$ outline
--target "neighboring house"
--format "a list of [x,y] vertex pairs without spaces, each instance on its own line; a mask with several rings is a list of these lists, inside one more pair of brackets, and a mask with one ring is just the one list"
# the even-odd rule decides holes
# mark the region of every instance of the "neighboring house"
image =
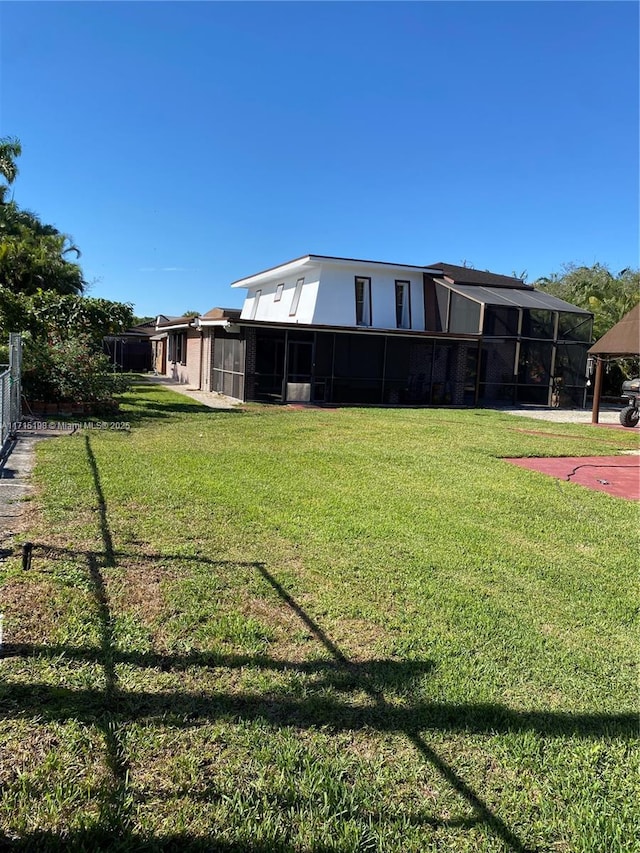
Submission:
[[154,370],[157,374],[165,375],[182,384],[199,387],[201,358],[201,337],[193,326],[193,316],[170,317],[159,315],[156,322],[155,333],[152,337]]
[[103,349],[110,361],[117,369],[127,372],[146,372],[152,370],[152,346],[151,339],[155,332],[155,321],[150,321],[133,327],[117,335],[105,336],[103,340]]
[[[187,349],[188,382],[247,401],[312,402],[321,404],[488,405],[518,402],[551,405],[552,392],[560,383],[565,403],[584,404],[586,351],[591,342],[592,314],[536,289],[515,278],[437,262],[429,267],[308,255],[233,282],[232,287],[248,290],[241,312],[216,308],[194,321],[183,317],[165,330],[199,340],[200,348]],[[167,363],[166,374],[171,376],[172,364]]]
[[[241,315],[239,309],[215,309],[199,317],[167,317],[159,314],[155,328],[156,334],[152,336],[154,370],[157,374],[167,376],[182,384],[203,390],[214,390],[214,385],[220,385],[222,393],[242,399],[242,386],[237,380],[233,382],[218,373],[234,373],[235,364],[231,361],[229,371],[224,371],[224,358],[225,336],[219,334]],[[214,355],[214,342],[217,332],[221,340]],[[216,355],[223,361],[216,367]]]

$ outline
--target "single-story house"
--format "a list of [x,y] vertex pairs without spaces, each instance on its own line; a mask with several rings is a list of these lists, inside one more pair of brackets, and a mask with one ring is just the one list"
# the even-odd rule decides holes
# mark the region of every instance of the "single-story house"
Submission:
[[[151,339],[153,350],[153,368],[156,373],[173,379],[181,384],[186,384],[202,390],[218,390],[216,385],[224,386],[225,390],[220,392],[242,400],[241,390],[237,382],[229,384],[222,379],[214,381],[215,359],[213,347],[216,329],[221,330],[228,328],[230,322],[239,320],[240,309],[215,308],[201,316],[167,317],[159,314],[155,328],[156,333]],[[218,344],[216,356],[224,358],[224,345],[225,336],[222,335]]]
[[179,353],[175,348],[163,372],[177,379],[245,401],[310,402],[319,404],[492,405],[517,402],[550,405],[553,391],[561,386],[563,402],[584,405],[586,352],[591,342],[592,314],[532,287],[520,279],[443,263],[421,266],[313,255],[307,255],[232,282],[232,287],[247,290],[242,310],[214,309],[199,319],[181,318],[172,325],[159,323],[156,330],[185,336]]

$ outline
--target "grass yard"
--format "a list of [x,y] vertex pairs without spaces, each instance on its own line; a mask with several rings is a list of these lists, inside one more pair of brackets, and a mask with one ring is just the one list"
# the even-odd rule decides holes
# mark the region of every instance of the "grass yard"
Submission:
[[0,847],[21,850],[153,851],[320,851],[631,853],[640,849],[636,656],[638,505],[509,465],[500,456],[606,454],[639,446],[634,433],[536,422],[489,411],[344,409],[337,411],[250,406],[231,412],[208,410],[159,386],[141,385],[127,396],[122,418],[132,422],[131,432],[88,430],[39,443],[35,497],[24,536],[35,543],[32,569],[25,573],[17,556],[0,563],[0,608],[5,614],[5,656],[0,662]]

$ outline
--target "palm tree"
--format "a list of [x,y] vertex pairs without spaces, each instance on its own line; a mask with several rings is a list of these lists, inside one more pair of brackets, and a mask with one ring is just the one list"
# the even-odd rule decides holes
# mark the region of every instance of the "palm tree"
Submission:
[[7,185],[0,185],[0,203],[4,203],[5,196],[8,189],[15,179],[18,173],[18,168],[16,164],[16,158],[20,156],[22,152],[21,144],[17,138],[7,137],[2,137],[0,140],[0,174],[6,179]]

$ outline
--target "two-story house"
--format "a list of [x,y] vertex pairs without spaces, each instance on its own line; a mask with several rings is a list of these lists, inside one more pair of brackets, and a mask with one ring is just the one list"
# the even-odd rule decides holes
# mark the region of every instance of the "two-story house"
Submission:
[[244,347],[244,400],[301,401],[335,404],[434,404],[475,405],[517,401],[550,405],[555,377],[561,381],[564,399],[582,405],[584,396],[586,351],[591,341],[591,314],[530,286],[519,279],[438,262],[427,267],[312,255],[308,255],[239,280],[231,286],[248,290],[236,329],[240,348]]
[[208,387],[246,401],[309,402],[322,404],[427,405],[488,405],[522,402],[550,405],[554,392],[560,386],[564,403],[584,404],[586,351],[591,343],[591,314],[524,283],[520,279],[443,263],[420,266],[312,255],[307,255],[235,281],[231,287],[247,289],[241,313],[215,309],[195,322],[200,334],[211,338],[203,350],[210,354],[210,367],[205,370]]

